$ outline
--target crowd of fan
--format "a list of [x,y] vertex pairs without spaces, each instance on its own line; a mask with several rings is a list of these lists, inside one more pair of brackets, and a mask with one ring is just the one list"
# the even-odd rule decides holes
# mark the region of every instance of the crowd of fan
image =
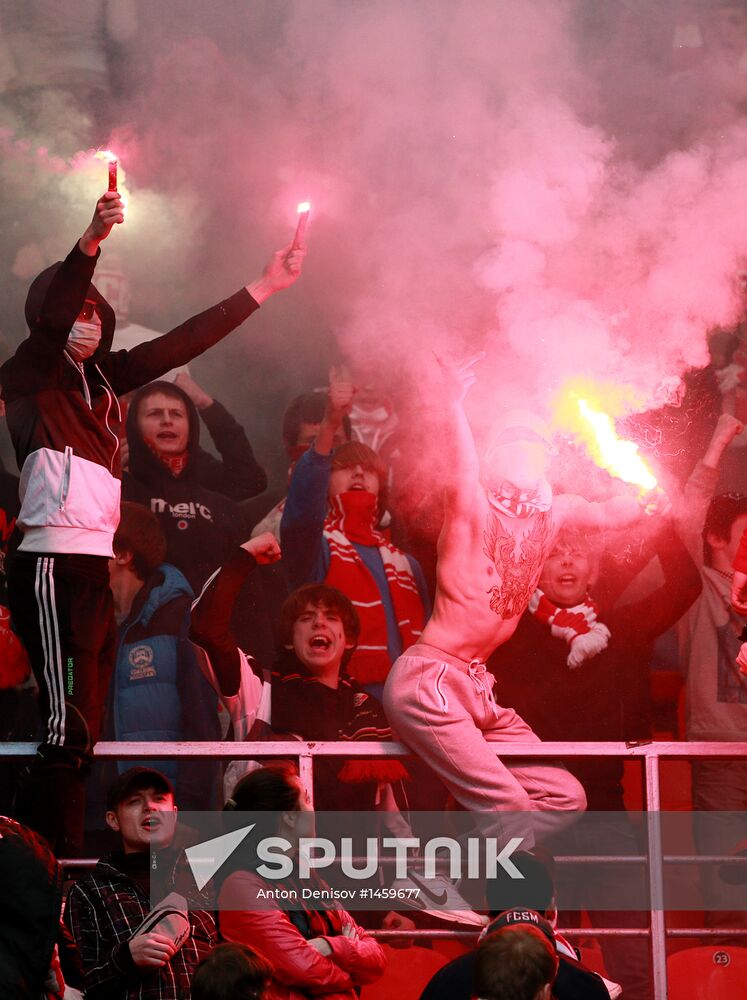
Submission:
[[[116,633],[99,638],[111,668],[89,679],[85,705],[70,685],[63,703],[80,710],[89,737],[116,741],[243,740],[380,741],[394,738],[381,699],[392,663],[418,639],[431,611],[436,541],[443,515],[438,491],[421,491],[413,504],[413,442],[384,386],[355,386],[344,370],[332,369],[326,389],[303,393],[288,403],[280,432],[289,464],[287,496],[259,518],[250,516],[268,483],[243,427],[185,371],[150,381],[147,373],[166,374],[143,354],[138,356],[145,384],[122,394],[122,498],[105,593],[113,600]],[[254,911],[250,904],[260,876],[240,867],[223,876],[217,896],[186,915],[177,947],[172,926],[148,925],[148,848],[156,833],[167,848],[177,808],[213,811],[226,803],[282,813],[286,838],[303,836],[306,792],[290,766],[185,759],[149,761],[135,769],[98,760],[90,771],[90,746],[80,745],[75,767],[50,751],[42,777],[5,758],[0,811],[23,821],[2,820],[2,868],[43,884],[33,927],[5,908],[19,935],[9,951],[29,992],[49,974],[48,995],[62,995],[62,971],[90,997],[183,997],[255,997],[347,996],[383,974],[383,950],[344,910]],[[636,537],[563,530],[546,558],[537,591],[515,632],[488,660],[504,706],[515,710],[542,740],[641,741],[663,727],[675,738],[738,742],[747,723],[747,678],[738,665],[745,607],[733,604],[732,582],[747,566],[738,546],[747,525],[747,485],[737,461],[745,431],[722,384],[724,369],[739,364],[739,330],[720,368],[691,377],[692,420],[706,424],[707,445],[667,486],[671,503],[645,523]],[[477,952],[429,986],[428,997],[468,995],[474,984],[480,996],[550,997],[608,995],[601,979],[563,988],[564,977],[586,976],[546,918],[553,913],[554,890],[539,904],[512,897],[488,906],[494,918]],[[29,658],[14,628],[37,607],[6,607],[5,571],[29,556],[18,549],[19,479],[0,469],[0,724],[3,740],[45,740]],[[313,792],[317,810],[441,808],[449,792],[421,762],[378,757],[318,761]],[[701,812],[747,810],[747,764],[704,761],[693,767],[692,806]],[[625,813],[621,760],[569,760],[591,810]],[[648,995],[646,944],[605,939],[606,969],[632,999]],[[120,843],[69,890],[63,912],[68,938],[60,937],[61,879],[57,858],[108,850],[115,832]],[[22,396],[21,348],[0,373],[9,406]],[[234,304],[236,326],[263,297],[255,286],[251,305]],[[200,352],[231,329],[225,319],[219,332],[202,334]],[[91,280],[74,251],[63,266]],[[615,927],[642,919],[633,912],[613,914]],[[26,453],[16,418],[14,441],[21,466]],[[203,422],[219,458],[199,444]],[[41,642],[53,641],[52,618],[42,627]],[[684,723],[677,712],[678,686],[684,687]],[[51,711],[48,691],[41,704],[44,721]],[[510,994],[506,976],[526,984]],[[389,928],[412,925],[390,914]],[[180,858],[174,851],[174,885],[178,884]],[[52,594],[49,614],[64,613]],[[44,326],[30,313],[32,335]],[[734,849],[726,829],[723,850]]]

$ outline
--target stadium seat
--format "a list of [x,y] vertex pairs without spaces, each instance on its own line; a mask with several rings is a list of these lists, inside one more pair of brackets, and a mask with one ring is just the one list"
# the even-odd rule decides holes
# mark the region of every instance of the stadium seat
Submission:
[[667,961],[668,987],[668,1000],[738,1000],[747,1000],[747,948],[728,946],[712,945],[685,949],[670,955]]
[[384,975],[379,982],[363,987],[360,1000],[413,1000],[417,1000],[425,987],[435,973],[448,962],[444,956],[429,949],[415,946],[405,949],[395,949],[383,943],[387,963]]

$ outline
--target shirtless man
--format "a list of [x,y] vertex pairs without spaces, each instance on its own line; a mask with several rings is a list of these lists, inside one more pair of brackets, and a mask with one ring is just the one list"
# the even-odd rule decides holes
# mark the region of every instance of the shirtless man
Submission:
[[[491,652],[511,636],[537,584],[540,571],[561,526],[570,524],[586,529],[618,526],[637,520],[643,512],[634,497],[621,497],[596,505],[576,496],[564,495],[554,499],[545,475],[549,457],[555,450],[542,420],[523,410],[507,414],[494,425],[481,469],[472,434],[463,407],[464,396],[475,380],[474,365],[486,355],[480,353],[458,368],[439,362],[442,376],[440,394],[446,418],[442,447],[452,462],[453,473],[447,491],[444,521],[438,544],[437,588],[433,613],[420,639],[393,664],[384,692],[385,711],[398,736],[431,766],[463,808],[477,813],[583,811],[586,798],[581,784],[561,766],[515,760],[504,765],[495,753],[495,743],[540,741],[514,710],[500,707],[493,699],[493,679],[484,665]],[[529,830],[522,849],[530,848],[533,834]],[[532,664],[526,664],[527,683],[532,683]]]

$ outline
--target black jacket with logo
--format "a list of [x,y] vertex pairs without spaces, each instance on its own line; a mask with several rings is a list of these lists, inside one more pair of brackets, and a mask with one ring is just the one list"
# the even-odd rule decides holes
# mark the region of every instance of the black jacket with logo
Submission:
[[[195,593],[199,593],[205,581],[249,535],[244,517],[238,504],[201,484],[197,464],[192,457],[198,452],[200,424],[196,406],[177,385],[156,382],[138,391],[132,398],[127,415],[127,437],[129,448],[129,470],[123,476],[123,499],[144,505],[157,516],[167,541],[166,562],[173,564],[186,576]],[[143,439],[137,427],[137,412],[142,397],[167,386],[169,392],[178,394],[186,406],[189,421],[188,458],[185,468],[179,475],[174,475],[169,467],[156,456]]]

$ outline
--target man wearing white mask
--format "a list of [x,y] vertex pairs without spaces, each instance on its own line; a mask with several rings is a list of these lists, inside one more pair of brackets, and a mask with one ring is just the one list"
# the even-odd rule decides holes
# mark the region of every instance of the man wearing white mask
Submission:
[[45,728],[43,739],[18,797],[17,811],[24,822],[47,838],[58,856],[73,854],[82,848],[84,786],[111,672],[115,632],[108,572],[120,503],[119,407],[117,397],[155,379],[177,365],[186,364],[240,325],[267,297],[296,281],[306,250],[286,248],[276,252],[260,278],[161,337],[128,351],[110,351],[115,324],[114,311],[91,282],[101,243],[124,218],[124,207],[118,192],[107,192],[99,199],[91,222],[64,262],[46,269],[32,283],[25,308],[30,335],[0,370],[0,381],[9,429],[21,470],[19,527],[24,535],[7,581],[12,620],[27,649],[40,690],[40,706]]

